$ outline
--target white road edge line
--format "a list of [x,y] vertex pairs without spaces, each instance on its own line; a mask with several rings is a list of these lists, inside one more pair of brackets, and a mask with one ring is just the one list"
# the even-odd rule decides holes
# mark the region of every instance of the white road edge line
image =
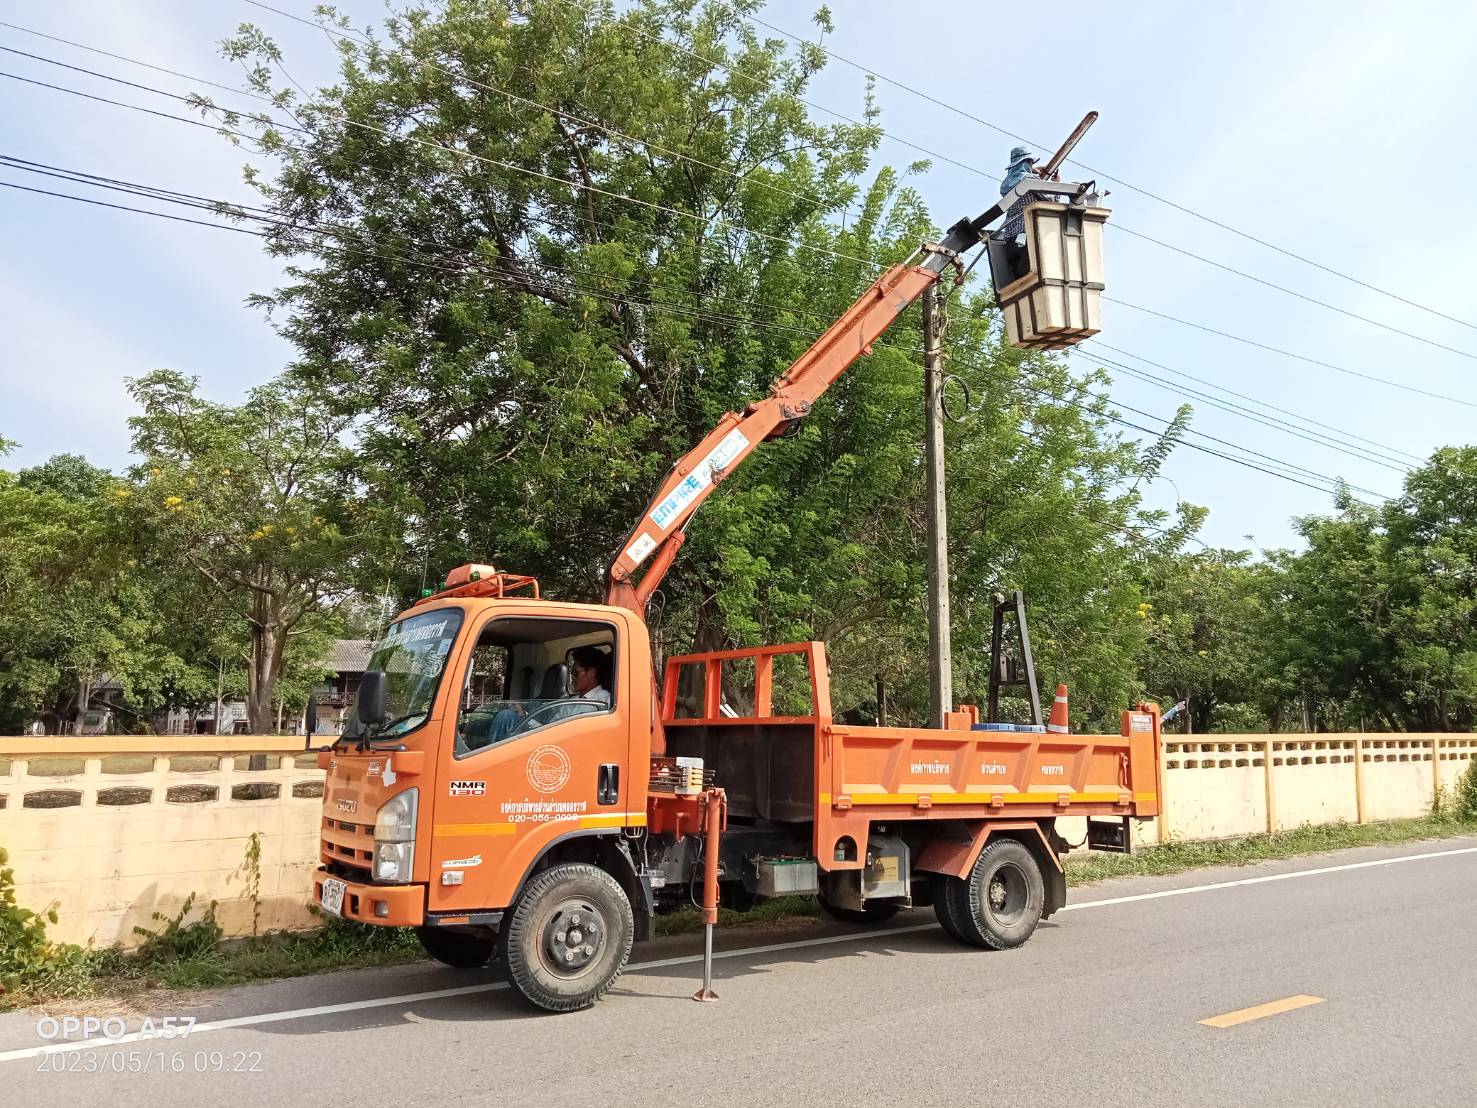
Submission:
[[[199,1023],[192,1028],[190,1038],[206,1032],[301,1019],[496,991],[508,988],[506,981],[274,1012],[256,1014]],[[1060,912],[1075,911],[1375,867],[1477,853],[1477,846],[1323,867],[1065,905]],[[938,930],[936,922],[714,952],[715,960],[771,953],[869,939]],[[112,1039],[77,1040],[0,1052],[0,1063],[86,1049],[106,1049],[144,1040],[138,1032]],[[702,962],[702,954],[693,954],[629,964],[626,973]],[[147,1042],[174,1045],[183,1042],[151,1036]]]
[[1065,912],[1123,904],[1280,881],[1344,871],[1348,871],[1444,857],[1477,853],[1477,847],[1468,847],[1316,868],[1188,887],[1179,888],[1066,905],[1058,911]]

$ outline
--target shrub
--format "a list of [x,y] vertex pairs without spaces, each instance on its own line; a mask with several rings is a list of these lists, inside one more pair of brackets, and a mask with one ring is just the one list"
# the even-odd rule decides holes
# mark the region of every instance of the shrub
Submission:
[[1477,822],[1477,759],[1473,759],[1459,779],[1454,790],[1453,807],[1456,818],[1470,822]]
[[55,904],[41,914],[18,906],[14,871],[7,866],[9,853],[0,847],[0,1008],[12,1006],[19,999],[30,995],[71,996],[87,992],[90,986],[86,951],[74,944],[58,943],[47,938],[47,925],[56,923],[58,918]]

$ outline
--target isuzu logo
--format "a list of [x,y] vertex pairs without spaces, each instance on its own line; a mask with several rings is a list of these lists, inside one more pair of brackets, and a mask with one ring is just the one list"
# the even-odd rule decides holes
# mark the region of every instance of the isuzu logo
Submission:
[[337,801],[337,810],[344,813],[354,813],[357,809],[357,801],[352,799],[341,799]]

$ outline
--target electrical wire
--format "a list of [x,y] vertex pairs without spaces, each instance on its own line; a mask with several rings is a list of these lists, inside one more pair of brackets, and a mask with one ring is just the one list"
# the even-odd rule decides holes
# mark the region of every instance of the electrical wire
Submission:
[[[1101,170],[1069,156],[1066,160],[1098,178],[1115,184],[1256,244],[1368,290],[1466,328],[1477,330],[1477,324],[1443,312],[1426,304],[1410,299],[1286,248]],[[819,42],[810,41],[750,14],[746,19],[801,44],[818,50],[826,56],[964,118],[1038,150],[1049,151],[1053,148],[1032,140],[929,93],[834,52]],[[1139,236],[1171,249],[1179,249],[1145,236]],[[1130,230],[1120,224],[1119,229]]]
[[[407,134],[398,134],[385,128],[353,119],[341,112],[336,115],[342,124],[373,132],[394,140],[408,142],[438,150],[466,159],[536,178],[567,188],[603,196],[667,214],[696,221],[706,227],[719,226],[733,229],[744,235],[880,269],[884,264],[874,260],[804,243],[798,239],[756,230],[717,215],[707,216],[606,189],[584,182],[569,180],[516,164]],[[2,76],[161,117],[175,119],[254,140],[255,136],[226,127],[189,119],[0,71]],[[191,98],[95,71],[57,62],[66,68],[149,92],[197,107],[202,107]],[[266,124],[280,130],[311,135],[309,128],[267,118]]]
[[[1280,354],[1290,358],[1372,382],[1382,384],[1405,391],[1435,399],[1439,399],[1469,407],[1477,407],[1477,402],[1465,400],[1437,392],[1370,374],[1304,355],[1242,336],[1220,330],[1207,325],[1201,324],[1110,297],[1104,297],[1109,301],[1131,309],[1146,313],[1188,327],[1196,329],[1257,348],[1268,352]],[[130,87],[170,97],[191,104],[196,104],[190,98],[181,96],[148,86],[129,81],[96,71],[74,66],[39,55],[32,54],[6,47],[0,47],[0,50],[7,50],[33,59],[58,65],[71,70],[123,84]],[[636,198],[603,190],[575,182],[570,182],[508,163],[494,162],[499,166],[531,174],[575,188],[592,188],[596,191],[613,198],[622,199],[635,203],[649,205],[650,203]],[[256,6],[294,20],[303,24],[320,28],[331,34],[339,34],[318,23],[282,10],[271,5],[263,3],[259,0],[246,0]],[[451,76],[493,91],[507,95],[514,95],[502,90],[455,73],[455,72],[430,62],[423,63]],[[798,242],[794,238],[784,239],[761,232],[749,231],[749,233],[775,241],[784,241],[805,249],[820,250],[825,250]],[[696,214],[675,209],[663,209],[694,219],[713,219],[726,224],[731,221],[720,220],[716,217],[703,217]],[[874,266],[881,265],[873,259],[866,259],[827,251],[835,256],[857,261]],[[558,109],[524,98],[519,97],[523,102],[528,103],[555,114],[560,114]],[[380,128],[376,128],[344,117],[343,122],[376,130],[388,136],[392,133]],[[202,126],[212,126],[195,120],[188,120],[183,117],[173,116],[166,113],[155,113],[150,114],[162,115],[167,118],[172,118]],[[108,100],[104,98],[94,98],[106,103],[124,107],[133,107],[144,112],[149,110],[132,105],[127,105],[117,101]],[[1466,357],[1477,358],[1477,355],[1473,355],[1455,348],[1442,346],[1442,348]],[[439,144],[433,143],[431,145],[457,153],[473,157],[480,157]],[[43,82],[32,82],[60,91],[77,92],[60,86],[50,85]],[[275,125],[288,129],[306,133],[306,129],[285,124],[276,123]],[[691,161],[687,156],[674,151],[667,151],[674,156]],[[235,131],[229,132],[247,138],[253,137],[243,132]],[[408,138],[412,141],[425,142],[410,136],[390,136]],[[561,2],[573,4],[578,7],[573,0],[561,0]],[[699,164],[713,168],[710,163],[696,162]],[[14,77],[15,75],[1,72],[0,75]],[[600,127],[600,125],[591,123],[592,126]],[[1220,263],[1211,262],[1210,264],[1220,265]],[[30,80],[26,78],[15,78],[22,80]],[[338,37],[349,37],[340,34]],[[643,141],[638,139],[632,139],[638,142]],[[111,55],[110,56],[121,57],[121,55]],[[88,95],[83,93],[76,93],[80,95]],[[608,132],[614,134],[619,132]]]
[[1197,399],[1215,408],[1303,440],[1403,474],[1409,471],[1410,465],[1331,438],[1318,433],[1305,431],[1275,417],[1264,416],[1201,391],[1165,379],[1090,351],[1074,348],[1066,352],[1071,356],[1091,361],[1095,365],[1110,366],[1135,379],[1154,385],[1185,399]]
[[[628,145],[635,144],[690,164],[742,181],[748,181],[776,193],[815,204],[823,203],[819,197],[783,188],[748,176],[671,148],[617,130],[595,120],[568,112],[423,58],[418,58],[399,50],[383,51],[406,59],[463,83],[510,99],[595,130]],[[322,22],[309,19],[258,0],[244,0],[248,4],[316,29],[337,40],[346,40],[383,50],[376,42],[364,35],[348,33]]]
[[139,66],[182,79],[271,103],[271,98],[260,94],[217,82],[137,59],[5,21],[0,21],[0,27],[21,32],[127,63]]
[[[277,218],[263,208],[226,202],[183,192],[49,165],[0,153],[0,164],[84,184],[123,191],[133,195],[179,203],[235,218],[250,219],[265,225],[300,232],[306,230],[318,233],[341,234],[350,229],[326,224],[314,224],[305,228]],[[635,303],[652,310],[682,317],[729,325],[750,326],[813,338],[819,337],[823,332],[769,321],[761,323],[751,318],[723,314],[668,304],[627,291],[613,295],[607,290],[591,289],[570,279],[564,286],[551,286],[554,290],[576,295],[588,295],[619,302]],[[1231,449],[1241,450],[1271,463],[1282,465],[1310,476],[1328,481],[1337,480],[1327,475],[1198,431],[1193,433]],[[435,268],[462,275],[475,271],[496,280],[518,281],[517,275],[489,269],[481,265],[458,268],[437,264]],[[584,272],[543,262],[532,262],[536,267],[565,274],[572,278],[620,280],[612,275],[590,271]],[[1088,394],[1150,419],[1161,418],[1100,394]],[[413,264],[424,264],[425,254],[415,258],[395,258],[352,247],[351,251],[388,260],[409,261]],[[229,225],[192,220],[183,221],[250,233],[260,233]],[[118,205],[103,205],[173,218],[162,213]],[[88,201],[75,195],[28,189],[69,199]],[[1133,368],[1105,359],[1099,359],[1133,374]],[[917,352],[894,344],[878,343],[909,354]],[[1343,450],[1359,460],[1373,460],[1362,455]],[[728,298],[747,307],[756,307],[754,303]],[[1384,495],[1372,490],[1349,486],[1376,496]],[[688,290],[660,286],[686,295]],[[1337,449],[1337,444],[1320,443]],[[422,245],[415,240],[409,240],[412,245]],[[1218,403],[1214,398],[1207,398],[1210,403]]]
[[264,237],[263,233],[219,223],[209,222],[146,209],[117,204],[55,191],[36,188],[6,181],[0,181],[0,186],[43,195],[67,199],[96,206],[145,214],[175,221],[189,223]]
[[[1181,437],[1176,444],[1228,461],[1248,469],[1281,479],[1324,494],[1336,494],[1343,490],[1354,489],[1378,496],[1382,494],[1351,485],[1339,478],[1328,476],[1199,432],[1193,433],[1208,440],[1287,469],[1278,469]],[[1107,411],[1101,411],[1041,387],[1018,381],[1019,387],[1055,402],[1076,407],[1093,416],[1126,428],[1157,437],[1163,434]],[[647,302],[644,306],[659,314],[672,314],[722,323],[738,323],[761,330],[775,330],[775,325],[752,320],[742,320],[693,311],[683,311],[672,306]],[[28,191],[171,219],[183,218],[163,213],[94,201],[79,197],[0,182],[0,186],[22,188]],[[1170,425],[1173,421],[1128,406],[1107,395],[1080,390],[1104,403]],[[358,254],[417,265],[428,264],[405,258],[394,258],[355,248],[328,248],[327,253]],[[478,275],[512,284],[515,289],[529,290],[509,275],[482,270]],[[264,237],[266,233],[196,220],[182,219],[187,222]],[[607,293],[570,286],[563,290],[593,297],[611,299]],[[463,275],[471,271],[464,267],[460,269],[431,265],[429,267]],[[1326,483],[1318,485],[1295,474],[1300,473]],[[1346,493],[1350,499],[1371,507],[1377,506]]]
[[1105,301],[1171,322],[1256,348],[1344,374],[1427,397],[1477,408],[1477,403],[1370,374],[1270,345],[1257,340],[1227,332],[1152,309],[1104,295]]
[[[1390,446],[1247,394],[1184,371],[1168,367],[1156,362],[1150,362],[1142,356],[1113,347],[1094,338],[1090,340],[1094,345],[1113,350],[1121,355],[1142,361],[1174,376],[1198,383],[1223,394],[1244,400],[1261,408],[1287,416],[1311,427],[1321,428],[1336,435],[1375,448],[1375,452],[1384,452],[1389,459],[1403,465],[1407,462],[1421,465],[1425,460],[1422,456]],[[1139,370],[1147,376],[1147,371]]]

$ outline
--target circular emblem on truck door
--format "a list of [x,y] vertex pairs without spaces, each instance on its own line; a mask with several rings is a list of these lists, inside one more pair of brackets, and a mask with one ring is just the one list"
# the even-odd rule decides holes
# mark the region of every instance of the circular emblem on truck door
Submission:
[[531,787],[543,793],[553,793],[563,788],[569,779],[571,771],[571,762],[565,751],[560,747],[553,745],[546,745],[538,748],[531,754],[527,762],[526,775]]

